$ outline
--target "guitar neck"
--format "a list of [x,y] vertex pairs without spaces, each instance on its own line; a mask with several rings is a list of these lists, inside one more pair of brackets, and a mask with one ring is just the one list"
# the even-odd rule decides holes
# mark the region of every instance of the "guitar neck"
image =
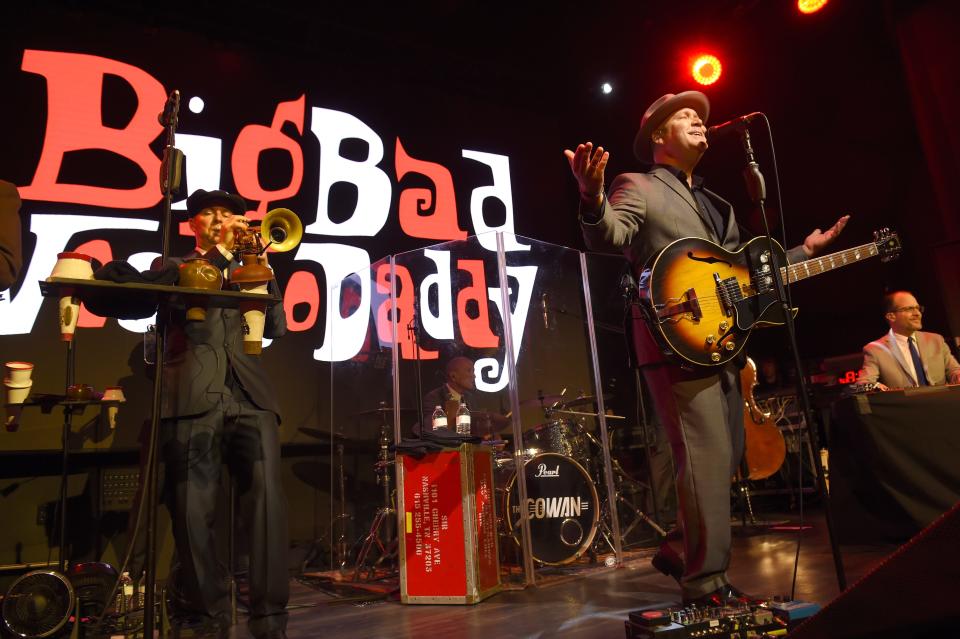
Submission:
[[781,278],[790,283],[828,272],[838,268],[862,261],[880,254],[875,242],[862,245],[820,257],[814,258],[795,264],[780,268]]

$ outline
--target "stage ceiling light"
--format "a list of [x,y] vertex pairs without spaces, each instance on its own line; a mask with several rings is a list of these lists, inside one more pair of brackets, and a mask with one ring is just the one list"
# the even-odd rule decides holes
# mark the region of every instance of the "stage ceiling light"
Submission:
[[601,86],[601,90],[603,94],[608,94],[612,93],[613,89],[613,87],[610,83],[606,82],[604,82]]
[[823,8],[827,4],[828,0],[797,0],[797,6],[800,12],[804,14],[811,14],[816,12]]
[[719,60],[716,56],[708,54],[704,54],[696,57],[691,67],[691,73],[694,80],[701,85],[710,85],[714,83],[719,79],[722,70],[722,66]]

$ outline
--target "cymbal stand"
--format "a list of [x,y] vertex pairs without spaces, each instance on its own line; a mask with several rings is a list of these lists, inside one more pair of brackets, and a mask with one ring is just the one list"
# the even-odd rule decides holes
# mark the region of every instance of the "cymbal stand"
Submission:
[[345,484],[344,461],[344,445],[342,441],[338,441],[336,445],[336,450],[338,466],[338,481],[339,507],[340,511],[334,521],[334,526],[339,522],[340,530],[340,534],[335,543],[337,556],[337,560],[341,573],[347,572],[347,543],[346,539],[347,521],[351,518],[345,511]]
[[[625,529],[621,530],[621,538],[625,539],[634,528],[642,522],[646,523],[660,536],[665,537],[667,533],[662,527],[641,509],[621,494],[619,487],[626,482],[642,488],[643,484],[632,477],[623,469],[618,460],[611,458],[611,466],[618,483],[612,502],[625,508],[633,513],[634,519]],[[600,528],[597,540],[603,539],[612,551],[615,546],[610,538],[611,531],[607,521],[610,515],[611,501],[611,496],[604,491],[600,506]],[[578,430],[587,440],[595,450],[602,450],[602,445],[583,425],[582,420],[575,420]],[[598,417],[598,413],[589,413],[563,409],[550,411],[555,413],[568,415]],[[624,417],[607,415],[607,419],[624,419]],[[596,484],[602,485],[599,477],[593,477]],[[590,468],[593,472],[593,463]]]
[[389,574],[395,573],[397,568],[394,559],[397,555],[399,541],[393,530],[393,520],[397,511],[393,508],[390,472],[392,464],[389,458],[390,427],[384,411],[380,440],[380,449],[376,465],[377,481],[383,487],[384,503],[376,512],[374,520],[357,556],[353,577],[353,581],[359,581],[369,554],[376,547],[379,557],[369,565],[366,580],[374,580],[377,568],[388,563],[392,566]]

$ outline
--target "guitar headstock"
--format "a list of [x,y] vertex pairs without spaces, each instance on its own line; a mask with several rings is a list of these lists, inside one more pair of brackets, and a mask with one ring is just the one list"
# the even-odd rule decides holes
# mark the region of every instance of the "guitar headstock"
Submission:
[[873,233],[875,245],[882,262],[887,262],[899,257],[902,248],[898,234],[888,228],[883,228]]

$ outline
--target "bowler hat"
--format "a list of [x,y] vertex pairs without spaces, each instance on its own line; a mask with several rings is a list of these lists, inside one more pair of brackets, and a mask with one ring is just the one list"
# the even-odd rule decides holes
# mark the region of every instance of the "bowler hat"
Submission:
[[709,116],[710,108],[709,101],[706,95],[698,91],[686,91],[676,94],[665,94],[650,105],[642,117],[641,124],[634,141],[633,150],[636,158],[644,162],[652,162],[652,134],[669,116],[680,109],[689,107],[695,110],[705,124]]
[[213,206],[221,206],[231,211],[236,215],[244,215],[247,211],[247,206],[245,200],[240,196],[221,190],[208,191],[201,189],[196,189],[187,199],[187,217],[191,217],[197,214],[204,209]]

